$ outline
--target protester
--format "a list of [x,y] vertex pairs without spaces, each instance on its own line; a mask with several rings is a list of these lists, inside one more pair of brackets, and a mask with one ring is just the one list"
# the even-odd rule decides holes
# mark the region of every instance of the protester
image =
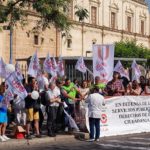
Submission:
[[86,103],[88,103],[89,115],[88,114],[89,118],[90,134],[90,139],[87,141],[93,142],[95,139],[95,141],[99,141],[100,135],[100,119],[102,107],[103,106],[105,102],[104,103],[104,98],[103,96],[99,94],[99,88],[95,87],[93,90],[93,94],[92,92],[86,100]]
[[[90,89],[88,88],[87,81],[85,80],[83,80],[80,88],[79,88],[81,95],[82,93],[83,100],[86,99],[89,93]],[[80,103],[83,102],[82,100]]]
[[34,100],[31,96],[31,94],[33,91],[37,91],[38,90],[37,83],[35,79],[36,78],[30,77],[29,77],[28,81],[28,85],[26,86],[26,90],[28,93],[28,95],[25,100],[25,106],[27,114],[27,118],[26,131],[27,135],[26,138],[28,139],[32,139],[30,134],[30,130],[31,124],[34,120],[34,125],[36,132],[37,135],[35,136],[39,138],[41,137],[39,130],[39,108],[40,110],[39,98],[38,100]]
[[47,117],[48,115],[47,122],[48,136],[52,137],[56,136],[56,122],[58,111],[59,105],[61,102],[60,95],[60,91],[58,87],[56,87],[55,83],[50,83],[49,86],[49,88],[46,95],[47,98],[46,99],[50,102],[48,103],[47,104]]
[[146,81],[145,77],[144,76],[140,76],[139,81],[140,79],[140,83],[139,84],[142,90],[141,92],[144,92],[145,91]]
[[5,135],[6,133],[7,119],[7,102],[5,98],[5,94],[6,86],[4,82],[0,85],[0,141],[2,142],[4,142],[10,139]]
[[65,127],[65,120],[64,107],[66,107],[67,106],[68,107],[66,104],[64,100],[65,99],[62,93],[62,87],[64,84],[65,83],[63,78],[58,79],[56,81],[56,86],[59,88],[60,92],[60,98],[62,103],[59,104],[58,112],[57,119],[57,130],[60,131],[64,131]]
[[136,80],[133,80],[135,81],[131,81],[133,82],[129,84],[127,90],[127,94],[129,95],[133,95],[137,96],[141,94],[142,90],[142,89]]
[[40,79],[39,77],[38,84],[39,90],[41,98],[40,97],[41,104],[40,102],[39,117],[39,126],[40,134],[42,134],[42,129],[44,118],[46,112],[45,111],[46,102],[45,95],[46,97],[46,92],[48,89],[49,82],[48,79],[48,74],[43,71],[42,73],[42,77]]
[[[44,115],[47,116],[47,124],[48,136],[55,137],[57,132],[60,128],[66,131],[74,129],[78,130],[79,128],[84,131],[87,131],[86,126],[86,119],[85,115],[89,115],[90,135],[90,139],[87,141],[99,141],[100,133],[100,120],[102,107],[105,102],[103,96],[115,96],[132,95],[137,96],[141,94],[150,95],[150,80],[146,83],[145,77],[141,76],[141,73],[136,62],[133,63],[132,68],[136,74],[134,77],[138,80],[140,79],[140,84],[135,80],[130,84],[128,80],[128,76],[125,72],[121,72],[123,68],[118,68],[118,72],[114,72],[112,80],[104,84],[100,76],[96,76],[94,80],[87,80],[79,81],[78,79],[74,79],[72,83],[64,74],[64,70],[63,63],[61,65],[57,65],[55,59],[52,60],[49,55],[44,62],[44,66],[43,68],[47,73],[43,72],[40,65],[39,60],[36,52],[31,61],[29,67],[28,74],[33,77],[28,77],[28,82],[26,85],[24,75],[23,77],[19,71],[20,79],[17,77],[15,71],[10,81],[12,82],[15,81],[9,91],[14,95],[12,104],[15,116],[15,121],[17,126],[20,125],[26,126],[26,139],[31,139],[30,130],[32,126],[32,131],[35,132],[36,137],[40,138],[42,133],[42,126],[44,119]],[[0,141],[5,141],[9,139],[5,134],[8,117],[7,118],[8,105],[7,105],[9,101],[5,99],[7,95],[5,89],[5,84],[4,82],[0,88]],[[76,67],[76,69],[85,74],[88,69],[85,65],[82,56]],[[104,71],[104,68],[101,68],[101,65],[97,65],[100,74],[101,69]],[[25,92],[15,94],[17,90]],[[100,75],[107,76],[106,72]],[[120,78],[120,73],[125,74]],[[49,81],[49,74],[52,77]],[[61,126],[58,129],[58,123]],[[102,62],[102,66],[106,64]],[[7,79],[7,84],[8,82],[9,77]],[[1,73],[5,73],[5,69],[4,71]],[[44,111],[46,106],[46,112]],[[24,85],[26,90],[21,90],[25,88]],[[19,83],[23,83],[23,87],[22,84]],[[81,85],[78,83],[82,83]]]
[[99,76],[96,76],[95,78],[95,82],[94,87],[95,87],[99,88],[99,92],[102,93],[103,93],[104,88],[105,90],[106,84],[101,82],[101,80]]
[[146,95],[150,95],[150,77],[147,81],[143,94]]
[[15,122],[17,126],[20,126],[21,125],[25,127],[26,123],[26,115],[25,104],[25,100],[22,100],[18,95],[14,95],[14,99],[12,105],[14,111],[15,117]]
[[86,80],[83,80],[80,89],[79,87],[80,93],[81,93],[83,97],[80,102],[80,104],[79,111],[77,115],[79,119],[79,123],[80,129],[81,130],[85,131],[86,129],[86,125],[85,124],[86,120],[85,116],[86,112],[86,106],[85,99],[88,97],[90,90],[88,87],[87,82]]
[[[61,90],[63,97],[63,98],[65,102],[68,106],[66,109],[67,112],[74,118],[75,118],[75,103],[78,99],[79,101],[79,98],[76,98],[77,93],[82,96],[78,88],[76,88],[76,87],[68,78],[67,80],[66,78],[65,83],[61,88]],[[65,118],[65,122],[66,126],[65,131],[68,131],[69,121],[68,123],[68,118]]]
[[114,72],[113,77],[113,79],[109,82],[108,83],[106,87],[105,92],[108,96],[120,96],[124,95],[125,91],[122,81],[120,79],[120,74],[118,72]]
[[91,88],[92,84],[92,80],[87,80],[87,87],[90,88]]

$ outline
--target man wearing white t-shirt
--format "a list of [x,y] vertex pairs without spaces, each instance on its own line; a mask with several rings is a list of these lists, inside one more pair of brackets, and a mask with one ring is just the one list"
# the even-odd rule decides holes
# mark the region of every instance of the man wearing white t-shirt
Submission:
[[[92,142],[92,141],[96,140],[94,141],[99,141],[100,133],[100,121],[102,106],[103,106],[105,102],[104,103],[104,98],[103,96],[99,94],[99,88],[95,87],[93,90],[93,93],[89,95],[90,96],[86,99],[86,103],[88,103],[88,114],[89,118],[90,134],[90,139],[88,141]],[[96,132],[96,133],[93,132],[97,131]],[[96,130],[93,129],[95,128]]]
[[48,119],[47,117],[47,122],[48,136],[52,137],[56,136],[55,133],[56,125],[57,113],[59,105],[59,103],[61,103],[60,95],[60,91],[58,87],[53,83],[50,83],[49,88],[46,94],[46,99],[49,101],[47,105],[47,113]]

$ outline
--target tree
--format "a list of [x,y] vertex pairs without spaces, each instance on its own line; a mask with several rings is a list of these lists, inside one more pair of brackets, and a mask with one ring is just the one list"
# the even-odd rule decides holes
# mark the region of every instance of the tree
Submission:
[[[123,40],[120,41],[115,43],[115,57],[131,58],[141,58],[150,59],[150,49],[147,48],[142,45],[143,44],[139,45],[137,44],[136,40],[130,40],[132,41],[127,40],[123,41]],[[128,66],[128,63],[124,64]]]
[[84,45],[83,47],[84,43],[84,32],[83,28],[84,24],[84,19],[89,17],[89,14],[87,13],[89,13],[87,9],[84,8],[79,6],[75,6],[75,9],[77,9],[75,13],[76,17],[77,15],[79,19],[79,22],[82,22],[82,32],[81,30],[82,34],[82,55],[83,57],[84,49]]
[[89,17],[89,13],[88,10],[79,6],[75,6],[75,9],[77,9],[75,13],[76,17],[77,15],[79,19],[79,22],[83,22],[85,18],[88,18]]
[[[46,28],[50,28],[50,25],[54,25],[57,29],[64,30],[68,30],[71,24],[71,23],[67,16],[63,11],[63,8],[68,8],[68,3],[71,1],[69,0],[11,0],[5,5],[1,5],[3,4],[1,1],[0,12],[0,22],[8,22],[11,26],[16,24],[16,22],[20,21],[23,25],[27,20],[27,16],[32,12],[33,12],[38,15],[37,23],[36,27],[38,28],[42,28],[43,30]],[[28,9],[32,7],[34,9],[31,11]]]

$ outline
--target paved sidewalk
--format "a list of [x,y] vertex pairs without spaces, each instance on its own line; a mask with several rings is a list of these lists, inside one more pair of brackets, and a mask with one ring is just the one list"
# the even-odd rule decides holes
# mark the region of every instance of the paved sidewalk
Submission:
[[73,135],[59,135],[55,138],[46,137],[40,138],[42,139],[35,138],[29,141],[27,140],[19,140],[13,139],[9,141],[4,143],[0,143],[0,150],[150,150],[150,133],[144,133],[140,134],[136,134],[120,136],[110,137],[101,138],[100,141],[101,142],[86,142],[85,140],[81,140],[75,139]]

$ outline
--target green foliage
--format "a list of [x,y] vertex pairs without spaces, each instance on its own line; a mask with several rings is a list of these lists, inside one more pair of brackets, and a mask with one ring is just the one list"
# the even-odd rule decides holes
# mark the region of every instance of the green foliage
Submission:
[[80,22],[84,21],[84,19],[89,17],[89,13],[88,10],[79,6],[75,6],[75,9],[77,9],[75,13],[76,16],[78,16]]
[[2,6],[1,4],[0,15],[0,21],[3,22],[8,22],[12,25],[15,25],[18,21],[22,22],[28,15],[28,11],[32,6],[34,13],[35,13],[39,16],[39,20],[37,22],[37,28],[42,28],[43,30],[50,27],[50,25],[54,25],[57,28],[61,30],[69,30],[69,28],[71,25],[71,24],[67,16],[63,11],[64,6],[66,9],[70,0],[9,0],[6,6]]
[[[130,40],[132,41],[127,40],[123,41],[123,40],[119,42],[116,42],[115,45],[115,57],[131,58],[141,58],[150,59],[150,49],[149,49],[145,47],[141,44],[142,45],[138,45],[135,40]],[[128,63],[125,64],[128,65]]]

